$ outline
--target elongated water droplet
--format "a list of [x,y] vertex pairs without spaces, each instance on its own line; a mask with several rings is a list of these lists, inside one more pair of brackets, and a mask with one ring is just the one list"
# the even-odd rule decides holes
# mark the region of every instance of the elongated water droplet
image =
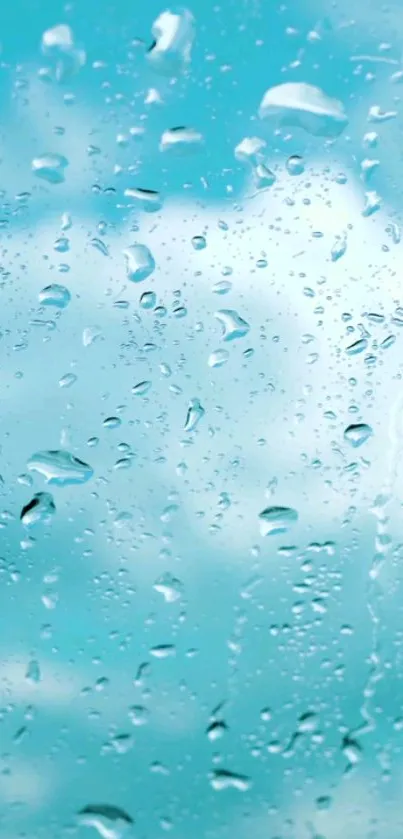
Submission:
[[40,292],[38,296],[39,304],[49,306],[54,306],[60,309],[66,308],[70,302],[71,298],[70,291],[65,286],[57,284],[51,284],[51,285],[44,287]]
[[182,126],[167,130],[162,134],[159,147],[161,152],[167,152],[181,154],[197,151],[203,146],[204,142],[203,135],[192,128],[187,128]]
[[158,212],[162,206],[161,194],[158,191],[154,190],[138,188],[126,188],[124,192],[125,197],[129,198],[134,204],[145,212],[150,213]]
[[176,649],[174,645],[168,644],[161,644],[163,645],[158,645],[150,649],[150,655],[156,658],[163,659],[170,657],[176,656]]
[[247,335],[250,329],[249,324],[234,310],[224,309],[216,311],[214,315],[216,319],[218,319],[222,326],[222,336],[224,341],[232,341],[243,337]]
[[357,448],[364,444],[372,435],[373,433],[372,427],[364,423],[360,423],[356,424],[352,424],[347,427],[344,432],[344,438],[352,447]]
[[346,348],[346,354],[352,356],[359,354],[366,350],[368,346],[368,342],[367,338],[361,338],[354,342]]
[[200,402],[196,397],[190,401],[187,413],[184,429],[187,432],[195,430],[198,424],[203,417],[205,413],[205,411]]
[[230,789],[235,789],[242,792],[245,792],[250,789],[251,783],[250,778],[244,775],[239,774],[223,769],[217,769],[213,771],[210,782],[214,790],[219,791]]
[[89,804],[79,811],[78,816],[78,821],[81,825],[95,828],[103,839],[121,839],[124,833],[133,823],[132,818],[121,808],[105,804]]
[[136,396],[145,396],[148,392],[152,386],[152,382],[147,380],[138,383],[134,386],[132,388],[132,393]]
[[331,258],[332,262],[335,262],[342,258],[346,252],[347,248],[347,237],[338,237],[335,242],[331,250]]
[[127,278],[132,282],[140,282],[145,280],[151,275],[155,268],[155,262],[150,250],[149,250],[147,246],[140,244],[136,244],[129,247],[123,251],[124,256],[126,260],[126,270]]
[[84,483],[92,477],[93,471],[90,466],[67,451],[63,450],[50,450],[46,451],[40,451],[32,455],[26,464],[29,471],[35,471],[44,476],[47,483],[62,486],[66,486],[80,484]]
[[59,379],[59,387],[62,388],[66,388],[70,387],[77,381],[77,377],[75,374],[71,373],[67,373]]
[[260,527],[260,532],[262,536],[275,535],[287,532],[290,526],[298,520],[298,514],[296,510],[288,507],[273,506],[265,508],[259,515]]
[[259,118],[276,120],[281,124],[299,127],[314,135],[332,137],[336,137],[343,131],[347,124],[347,118],[342,103],[327,96],[321,89],[305,83],[287,82],[271,88],[266,92],[260,104],[259,113]]
[[56,507],[52,495],[46,492],[40,492],[35,494],[29,503],[22,508],[20,516],[20,520],[25,527],[29,527],[39,524],[48,525],[56,511]]
[[67,158],[61,155],[52,153],[46,153],[33,159],[32,164],[32,170],[37,177],[42,179],[51,184],[56,185],[65,181],[65,170],[68,165],[68,162]]
[[380,210],[381,204],[381,199],[376,191],[369,191],[365,193],[365,205],[362,211],[362,216],[366,218],[371,216]]

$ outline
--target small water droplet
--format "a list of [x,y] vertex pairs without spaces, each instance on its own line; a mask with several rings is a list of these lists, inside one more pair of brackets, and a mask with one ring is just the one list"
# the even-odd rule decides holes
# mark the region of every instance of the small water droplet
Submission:
[[72,386],[77,380],[77,376],[72,373],[68,373],[66,374],[60,378],[59,383],[59,387],[63,388],[67,388]]
[[335,262],[342,258],[346,252],[347,248],[347,239],[344,235],[344,237],[338,237],[335,242],[331,250],[331,261]]
[[102,334],[102,329],[96,325],[87,327],[83,331],[82,336],[82,340],[84,347],[88,347],[101,338]]
[[25,679],[32,684],[39,684],[41,677],[40,667],[38,661],[33,659],[29,661],[25,675]]

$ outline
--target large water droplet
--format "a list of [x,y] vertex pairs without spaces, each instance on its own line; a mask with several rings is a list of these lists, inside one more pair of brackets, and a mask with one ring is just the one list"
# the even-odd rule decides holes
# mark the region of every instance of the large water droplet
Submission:
[[259,515],[260,527],[260,532],[262,536],[282,534],[288,530],[290,526],[294,524],[298,519],[298,514],[296,510],[288,507],[273,506],[265,508]]
[[204,142],[203,135],[192,128],[187,128],[182,126],[167,130],[162,134],[159,147],[161,152],[174,152],[180,154],[196,151],[200,149]]
[[54,306],[60,309],[63,309],[67,307],[71,299],[71,295],[69,290],[65,286],[57,284],[52,284],[43,288],[38,295],[38,299],[41,305]]
[[198,251],[206,248],[206,240],[204,236],[200,235],[193,236],[191,242],[194,249]]
[[51,494],[46,492],[40,492],[35,494],[29,503],[24,506],[21,511],[20,520],[25,527],[30,527],[40,523],[46,525],[48,525],[56,511],[55,503]]
[[141,282],[151,275],[155,268],[155,261],[150,251],[147,246],[140,244],[135,244],[122,251],[126,260],[126,270],[127,278],[132,282]]
[[103,839],[119,839],[133,822],[132,818],[123,809],[111,805],[101,804],[91,804],[84,807],[78,814],[78,818],[79,824],[95,828]]
[[156,306],[157,298],[155,292],[151,291],[147,291],[149,292],[145,292],[141,295],[139,303],[142,309],[148,310],[152,309]]
[[230,341],[241,338],[247,335],[250,329],[249,324],[234,310],[225,309],[216,311],[214,315],[220,322],[222,326],[222,335],[224,341]]
[[65,178],[65,170],[68,165],[68,161],[67,158],[61,155],[52,153],[46,153],[33,159],[32,164],[32,170],[36,176],[54,185],[64,182]]
[[152,28],[152,34],[155,39],[147,54],[147,58],[155,70],[166,75],[174,75],[181,71],[190,60],[192,46],[195,34],[194,19],[190,11],[185,9],[176,14],[168,10],[162,12],[154,22]]
[[356,424],[352,424],[347,427],[344,432],[344,438],[352,447],[357,448],[364,444],[372,435],[373,433],[372,427],[364,423],[360,423]]
[[288,82],[271,88],[266,92],[260,104],[259,113],[259,118],[277,120],[280,124],[296,126],[301,128],[314,135],[320,136],[335,137],[341,133],[347,124],[347,118],[342,103],[327,96],[320,88],[304,83]]
[[49,450],[47,451],[40,451],[32,455],[27,462],[27,467],[29,471],[35,471],[44,476],[47,483],[60,486],[67,486],[85,483],[93,476],[93,470],[90,466],[67,451],[63,450]]
[[61,82],[65,81],[85,64],[86,59],[86,55],[84,50],[76,46],[73,31],[67,24],[59,24],[45,31],[42,36],[41,46],[43,54],[47,56],[53,64],[54,68],[54,76],[57,82]]
[[190,402],[188,408],[184,429],[187,432],[195,430],[198,424],[203,417],[205,413],[205,411],[200,402],[197,398],[193,398]]
[[351,356],[359,354],[367,349],[368,345],[368,341],[367,338],[361,338],[349,345],[346,349],[346,354]]

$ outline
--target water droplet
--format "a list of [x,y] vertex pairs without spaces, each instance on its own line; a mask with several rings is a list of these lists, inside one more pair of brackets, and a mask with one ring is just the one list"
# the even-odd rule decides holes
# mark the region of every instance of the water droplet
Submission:
[[379,210],[381,206],[381,199],[376,191],[369,191],[365,193],[365,205],[362,211],[362,216],[366,218],[371,216]]
[[136,396],[145,396],[149,391],[152,385],[152,381],[150,381],[145,380],[138,383],[134,386],[132,388],[132,393]]
[[260,104],[259,115],[260,119],[273,119],[284,125],[290,125],[299,127],[316,136],[336,137],[343,131],[347,124],[347,118],[342,103],[327,96],[321,89],[305,83],[287,82],[271,88],[266,92]]
[[25,527],[30,527],[39,523],[47,525],[51,522],[52,517],[56,511],[56,507],[52,495],[46,492],[40,492],[35,494],[29,503],[22,508],[20,516],[20,520]]
[[51,284],[51,285],[44,287],[40,292],[38,296],[39,304],[49,306],[54,306],[60,309],[66,308],[70,302],[71,298],[71,295],[69,291],[65,286],[57,284]]
[[228,293],[232,288],[232,282],[228,280],[223,280],[217,282],[213,285],[212,290],[215,294],[223,295]]
[[264,153],[266,150],[266,143],[263,139],[256,137],[245,137],[235,148],[234,153],[235,157],[238,161],[255,167],[264,161]]
[[276,181],[276,177],[272,170],[263,163],[259,163],[253,170],[253,175],[255,187],[256,189],[261,190],[270,188]]
[[316,729],[318,725],[318,719],[317,714],[313,711],[308,711],[304,712],[298,719],[297,732],[300,734],[308,734],[313,733]]
[[66,374],[60,378],[59,383],[59,387],[63,388],[67,388],[72,386],[77,380],[77,376],[76,375],[71,373]]
[[85,348],[91,345],[96,341],[100,339],[102,335],[102,331],[100,327],[94,325],[87,327],[83,330],[82,337],[82,341]]
[[347,427],[344,432],[344,438],[353,448],[357,448],[364,444],[372,435],[373,433],[372,427],[364,423],[360,423],[356,424],[352,424]]
[[103,422],[103,427],[107,428],[108,429],[114,429],[120,427],[122,422],[120,418],[115,416],[111,416],[106,418]]
[[348,734],[343,737],[342,744],[342,752],[348,761],[350,766],[354,766],[359,763],[362,758],[362,749],[358,741]]
[[290,526],[298,520],[298,514],[296,510],[288,507],[273,506],[264,509],[259,515],[260,527],[260,532],[262,536],[281,534],[287,532]]
[[155,261],[150,251],[147,246],[140,244],[136,244],[129,247],[123,251],[124,256],[126,260],[126,272],[128,280],[132,282],[139,282],[143,281],[149,277],[155,269]]
[[224,349],[218,349],[210,354],[208,361],[208,365],[212,368],[220,367],[224,365],[228,360],[229,356],[229,352]]
[[292,176],[297,176],[303,174],[305,170],[303,158],[298,155],[293,155],[288,158],[286,165],[287,172]]
[[195,430],[198,424],[203,417],[205,413],[205,411],[200,402],[197,398],[191,399],[188,407],[184,430],[188,432]]
[[344,237],[338,237],[335,241],[331,250],[331,261],[335,262],[342,258],[346,252],[347,248],[347,239],[344,235]]
[[206,731],[208,739],[212,742],[214,742],[223,737],[228,730],[228,726],[226,724],[223,720],[213,720],[208,726]]
[[197,151],[203,146],[204,142],[203,135],[192,128],[188,128],[180,126],[164,131],[161,137],[159,148],[161,152],[166,152],[182,154]]
[[163,659],[170,657],[176,656],[176,649],[174,645],[166,644],[161,644],[163,645],[158,645],[150,649],[150,655],[156,658]]
[[60,486],[66,486],[80,484],[84,483],[92,477],[93,471],[91,467],[67,451],[63,450],[50,450],[46,451],[40,451],[32,455],[26,464],[29,471],[35,471],[44,476],[47,483]]
[[162,206],[161,194],[158,191],[154,190],[138,188],[126,188],[124,192],[125,197],[129,198],[145,212],[150,213],[158,212]]
[[42,36],[41,46],[43,54],[50,58],[54,64],[54,74],[56,81],[61,82],[65,81],[85,64],[86,58],[85,51],[75,45],[74,35],[72,30],[67,24],[59,24],[45,31]]
[[147,723],[149,715],[147,709],[143,706],[137,705],[135,706],[131,706],[128,711],[129,717],[132,724],[137,727],[141,727]]
[[352,356],[359,354],[367,349],[368,345],[368,341],[367,338],[361,338],[354,342],[346,348],[346,354]]
[[154,40],[147,54],[147,59],[155,70],[166,75],[174,75],[181,71],[190,61],[192,45],[194,40],[195,33],[194,18],[190,11],[185,9],[176,14],[167,10],[161,13],[152,26],[152,33]]
[[33,159],[32,164],[32,170],[36,176],[54,185],[64,182],[65,178],[65,170],[68,165],[68,159],[60,154],[46,153]]
[[207,244],[206,241],[205,237],[201,235],[197,235],[197,236],[192,237],[191,242],[192,245],[195,250],[199,251],[205,249]]
[[152,291],[148,291],[143,293],[140,298],[139,302],[141,307],[146,310],[152,309],[156,306],[157,298],[156,293]]
[[224,310],[219,310],[214,313],[214,317],[219,320],[222,326],[222,335],[224,341],[232,341],[243,337],[247,335],[250,329],[249,324],[234,310],[222,309]]
[[211,778],[211,785],[215,791],[220,791],[230,789],[235,789],[239,791],[244,792],[250,789],[251,783],[250,778],[244,775],[242,775],[223,769],[218,769],[213,771]]
[[25,675],[25,679],[32,684],[38,684],[41,678],[41,674],[39,664],[37,660],[33,659],[29,661]]
[[133,822],[132,818],[123,809],[111,805],[101,804],[91,804],[84,807],[78,814],[78,820],[80,825],[87,826],[95,828],[103,839],[121,839],[123,834]]
[[154,584],[153,588],[158,592],[162,594],[167,603],[172,603],[181,598],[183,587],[181,581],[168,572],[166,572],[159,577]]

